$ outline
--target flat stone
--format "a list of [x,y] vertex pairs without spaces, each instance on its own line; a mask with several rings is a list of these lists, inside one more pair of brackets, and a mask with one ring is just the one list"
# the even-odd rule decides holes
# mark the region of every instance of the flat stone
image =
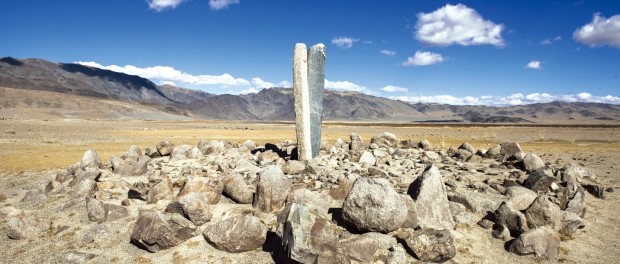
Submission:
[[419,229],[413,232],[405,241],[407,246],[415,255],[420,261],[435,262],[443,262],[456,256],[456,250],[452,236],[448,230]]
[[534,254],[536,257],[543,258],[550,260],[556,260],[559,253],[560,239],[557,233],[553,229],[546,227],[538,227],[522,234],[509,246],[509,251],[519,255],[525,255]]
[[525,216],[527,220],[527,223],[530,228],[535,228],[549,225],[550,226],[558,231],[562,227],[561,218],[561,211],[559,207],[554,203],[550,201],[546,195],[539,195],[534,201],[525,211]]
[[132,243],[151,252],[155,252],[176,246],[195,235],[195,229],[188,226],[184,226],[175,221],[171,220],[172,216],[164,214],[160,212],[149,210],[140,211],[140,214],[132,231],[130,238]]
[[506,200],[505,196],[496,194],[488,193],[482,193],[464,190],[456,193],[452,193],[448,195],[449,200],[455,202],[463,204],[467,209],[468,211],[476,213],[483,213],[492,212],[496,210],[502,202]]
[[258,218],[250,214],[246,214],[244,215],[235,215],[218,222],[206,229],[203,234],[206,240],[217,249],[232,253],[236,253],[250,251],[258,248],[265,244],[267,228]]

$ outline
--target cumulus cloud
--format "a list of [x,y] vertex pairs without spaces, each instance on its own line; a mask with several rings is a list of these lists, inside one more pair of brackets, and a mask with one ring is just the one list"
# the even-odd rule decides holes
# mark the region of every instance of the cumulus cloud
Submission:
[[256,77],[251,79],[251,82],[254,87],[261,88],[283,87],[287,88],[293,86],[287,81],[282,81],[276,84],[277,83],[274,83],[262,80],[261,78]]
[[620,15],[615,15],[609,18],[606,18],[599,13],[596,13],[591,22],[575,30],[572,37],[577,41],[591,47],[595,47],[607,45],[620,49]]
[[527,63],[525,67],[531,69],[541,69],[541,65],[540,61],[534,60],[533,60],[528,63]]
[[416,39],[427,45],[446,46],[457,44],[465,46],[474,45],[483,45],[487,44],[497,46],[504,46],[504,41],[501,36],[504,25],[495,23],[488,20],[484,20],[477,11],[462,4],[452,5],[448,4],[443,7],[436,10],[430,13],[418,13],[415,34]]
[[219,10],[226,8],[230,5],[235,4],[239,4],[239,0],[209,0],[209,5],[211,9],[216,11]]
[[601,103],[620,104],[620,97],[610,95],[604,96],[595,96],[586,92],[574,94],[553,95],[546,93],[533,93],[525,95],[519,93],[506,96],[494,96],[488,95],[477,97],[468,96],[462,97],[456,97],[451,95],[419,96],[393,96],[389,98],[414,103],[433,103],[459,105],[478,105],[501,106],[521,105],[537,103],[546,103],[555,101],[574,102],[586,102]]
[[331,40],[331,43],[336,46],[344,49],[348,49],[352,47],[354,43],[359,41],[359,39],[348,37],[336,37]]
[[416,51],[416,53],[412,56],[407,59],[403,64],[405,66],[426,66],[440,63],[444,60],[441,54],[434,53],[432,52],[428,52]]
[[150,9],[153,9],[159,12],[169,8],[173,9],[177,7],[180,4],[186,1],[187,0],[148,0],[147,2],[149,6]]
[[335,90],[345,91],[364,92],[362,93],[367,92],[369,91],[367,87],[363,86],[347,81],[333,81],[333,82],[326,79],[325,80],[325,88]]
[[250,89],[246,89],[239,92],[239,94],[246,94],[257,93],[260,91],[254,88],[248,88]]
[[390,85],[388,85],[381,88],[379,89],[385,92],[404,92],[404,93],[408,92],[408,90],[407,88]]
[[393,56],[397,53],[395,51],[383,49],[383,50],[380,51],[380,54],[388,56]]

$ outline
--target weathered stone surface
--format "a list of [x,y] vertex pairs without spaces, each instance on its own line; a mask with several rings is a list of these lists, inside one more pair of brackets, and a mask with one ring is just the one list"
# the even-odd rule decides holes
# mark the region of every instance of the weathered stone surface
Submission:
[[193,176],[195,177],[189,177],[179,192],[178,197],[181,197],[185,195],[193,192],[200,193],[204,198],[208,204],[217,204],[220,200],[222,192],[224,188],[224,181],[220,181],[216,179],[201,177]]
[[591,194],[597,198],[604,199],[605,197],[605,188],[601,186],[593,184],[582,184],[583,188],[589,192]]
[[211,220],[212,215],[209,210],[208,198],[208,194],[201,192],[191,192],[177,198],[177,201],[183,211],[183,215],[187,217],[191,222],[197,226],[199,226]]
[[145,155],[141,155],[136,159],[131,158],[127,158],[123,160],[115,160],[111,161],[113,168],[113,173],[126,176],[138,176],[142,175],[146,173],[148,164],[152,159]]
[[466,150],[471,153],[476,153],[476,152],[473,146],[470,144],[466,142],[465,142],[459,146],[458,149]]
[[32,189],[27,192],[21,200],[22,203],[27,203],[38,204],[43,203],[47,201],[47,195],[42,191],[38,189]]
[[60,263],[71,264],[81,264],[89,262],[91,260],[97,256],[96,254],[82,252],[74,251],[70,251],[62,254],[60,258]]
[[562,179],[563,181],[567,181],[570,179],[575,179],[579,182],[581,182],[583,178],[597,179],[595,173],[588,170],[576,164],[572,163],[570,165],[566,166],[562,169]]
[[201,151],[197,147],[189,145],[182,145],[178,146],[175,146],[170,154],[170,161],[176,161],[190,159],[198,159],[202,158],[203,155]]
[[481,213],[492,212],[497,209],[502,202],[507,199],[504,196],[496,194],[489,193],[485,194],[477,192],[463,190],[463,191],[452,193],[448,196],[450,201],[451,201],[463,204],[467,209],[469,211],[476,213]]
[[355,133],[351,133],[349,136],[351,141],[349,149],[354,152],[361,152],[365,150],[367,148],[366,147],[361,136],[359,134]]
[[510,203],[513,208],[520,211],[527,209],[536,198],[537,194],[533,191],[529,189],[519,186],[511,186],[506,189],[505,194],[508,198],[507,202]]
[[546,195],[539,195],[534,201],[525,211],[525,216],[527,220],[527,223],[530,228],[535,228],[544,226],[548,225],[557,230],[558,230],[562,227],[561,218],[561,211],[559,207],[554,203],[550,201]]
[[165,199],[170,199],[172,196],[172,182],[168,176],[165,176],[157,183],[149,189],[146,199],[147,203],[151,204],[155,203],[160,200]]
[[303,188],[301,189],[297,189],[289,193],[286,201],[286,205],[290,207],[293,203],[297,203],[314,206],[322,215],[327,215],[328,211],[330,207],[330,199],[327,194],[323,193],[316,192]]
[[217,249],[228,252],[235,253],[244,252],[256,249],[262,246],[266,239],[267,228],[258,218],[250,214],[244,214],[240,215],[235,215],[218,222],[206,229],[203,234],[206,240]]
[[311,124],[310,115],[310,96],[308,80],[308,52],[305,44],[301,43],[297,43],[295,46],[293,60],[293,82],[295,114],[297,143],[298,143],[298,156],[300,160],[307,160],[312,158],[312,153],[310,129]]
[[540,157],[534,153],[530,153],[526,154],[521,162],[522,170],[527,171],[525,172],[531,173],[535,171],[545,167],[544,163]]
[[424,150],[430,150],[432,147],[431,143],[427,140],[423,140],[419,142],[418,147]]
[[172,142],[168,141],[161,141],[156,147],[157,150],[162,157],[165,156],[169,156],[174,148],[174,144]]
[[520,235],[509,247],[509,251],[521,255],[535,254],[536,257],[544,258],[550,260],[556,260],[559,252],[560,239],[557,233],[553,230],[547,227],[538,227]]
[[419,260],[431,262],[443,262],[456,256],[456,249],[454,245],[453,238],[448,230],[421,229],[413,232],[405,241],[407,246],[415,255]]
[[177,221],[173,221],[173,216],[164,214],[160,212],[149,210],[140,211],[140,214],[132,231],[130,238],[132,243],[151,252],[155,252],[173,247],[194,236],[195,236],[195,229],[183,225]]
[[283,226],[282,244],[287,255],[291,259],[303,263],[314,263],[321,256],[333,257],[337,255],[338,238],[342,232],[340,228],[334,224],[323,214],[318,209],[311,205],[293,203],[290,208],[289,212]]
[[238,203],[245,204],[251,204],[253,199],[254,193],[255,188],[247,184],[241,175],[235,173],[230,175],[225,181],[223,192],[225,194],[233,200]]
[[365,231],[390,232],[402,226],[406,219],[408,210],[406,205],[387,180],[383,179],[370,179],[358,177],[355,181],[351,190],[345,200],[342,208],[343,220],[350,224],[360,231]]
[[318,156],[321,145],[321,128],[323,112],[324,87],[325,77],[324,67],[326,58],[326,47],[321,43],[313,46],[308,49],[308,70],[309,108],[306,110],[310,111],[310,142],[312,151],[311,152],[312,156],[309,158],[313,158]]
[[292,175],[298,174],[302,172],[306,169],[306,165],[303,162],[295,160],[288,160],[282,167],[282,171],[286,174],[294,174]]
[[541,192],[546,193],[549,189],[551,185],[555,180],[555,178],[547,174],[546,170],[537,170],[529,175],[527,179],[524,181],[523,185],[528,188],[535,192]]
[[31,238],[36,238],[42,234],[49,229],[49,222],[45,219],[35,215],[31,213],[18,210],[15,210],[9,214],[6,219],[6,224],[5,231],[8,238],[17,240]]
[[263,152],[258,155],[258,160],[260,164],[267,164],[272,163],[280,159],[280,155],[279,157],[278,153],[271,151],[273,150],[268,150],[264,152]]
[[160,158],[161,156],[159,152],[154,148],[153,148],[148,147],[144,149],[144,155],[145,155],[151,158]]
[[585,202],[585,196],[584,189],[580,187],[578,188],[577,188],[573,197],[569,200],[565,209],[565,211],[571,212],[583,217],[586,211]]
[[359,164],[363,166],[374,166],[377,162],[377,161],[373,154],[367,151],[364,151],[361,155],[359,159]]
[[272,213],[280,212],[285,202],[291,188],[291,184],[290,179],[286,178],[279,166],[273,165],[265,168],[261,173],[257,184],[255,196],[253,202],[253,207],[258,209],[263,212]]
[[511,203],[503,202],[495,212],[496,222],[497,224],[505,226],[510,232],[515,237],[529,230],[527,223],[527,220],[524,214],[519,211],[511,206]]
[[522,150],[518,142],[504,142],[500,143],[500,155],[503,156],[505,155],[509,157],[517,155],[522,152]]
[[104,205],[104,203],[99,200],[94,198],[88,197],[86,200],[86,206],[88,217],[89,220],[94,222],[101,223],[105,221],[107,217],[108,212]]
[[398,147],[398,138],[392,133],[386,132],[384,132],[380,134],[375,136],[371,139],[371,144],[376,144],[381,148],[385,148],[385,149]]
[[499,145],[495,145],[487,150],[484,155],[484,158],[491,159],[497,159],[501,154],[501,146]]
[[443,182],[443,178],[438,168],[434,164],[426,167],[425,171],[409,186],[408,194],[414,199],[418,224],[421,228],[450,229],[454,228],[454,223],[445,187]]
[[88,167],[103,168],[102,163],[98,155],[97,154],[93,149],[88,149],[84,154],[81,160],[80,165],[81,168],[84,169]]
[[343,254],[353,261],[358,261],[362,263],[372,263],[373,256],[380,254],[380,252],[385,251],[397,244],[396,238],[389,235],[374,232],[370,232],[357,236],[351,237],[351,238],[339,241],[338,247]]
[[492,232],[492,236],[495,238],[500,239],[506,241],[510,240],[512,238],[510,230],[506,226],[502,225],[497,225],[497,226]]
[[455,157],[461,160],[466,160],[472,157],[473,153],[465,149],[458,149],[455,154]]
[[579,215],[575,214],[576,213],[565,211],[561,212],[562,223],[562,227],[560,230],[561,238],[562,240],[573,239],[578,230],[585,228],[585,224]]

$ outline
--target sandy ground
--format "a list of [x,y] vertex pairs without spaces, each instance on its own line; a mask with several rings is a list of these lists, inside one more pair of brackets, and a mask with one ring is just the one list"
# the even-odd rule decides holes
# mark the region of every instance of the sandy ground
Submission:
[[[359,124],[340,124],[328,123],[323,126],[325,143],[329,144],[339,137],[348,142],[348,133],[358,132],[367,143],[373,135],[386,131],[394,133],[401,139],[428,140],[435,146],[443,148],[456,147],[467,141],[477,148],[485,148],[503,141],[518,141],[525,151],[537,153],[544,161],[559,165],[576,162],[595,172],[598,177],[597,183],[606,187],[612,187],[617,191],[607,194],[606,199],[598,199],[587,193],[586,200],[588,210],[585,219],[586,227],[574,240],[562,241],[560,262],[573,263],[616,263],[620,258],[620,213],[620,174],[617,169],[620,164],[620,127],[502,126],[483,127],[477,126],[403,126]],[[110,155],[120,155],[134,144],[143,147],[152,147],[162,140],[169,140],[176,144],[196,144],[199,139],[221,139],[236,142],[252,139],[261,144],[268,142],[278,143],[288,139],[294,140],[294,125],[284,123],[270,124],[212,121],[112,121],[90,120],[42,120],[0,120],[0,191],[9,196],[9,200],[15,200],[22,190],[40,187],[55,174],[50,169],[64,168],[80,160],[84,151],[90,148],[95,149],[104,161],[109,161]],[[452,263],[497,263],[504,262],[523,263],[540,262],[531,256],[520,257],[502,250],[501,244],[491,238],[491,232],[474,226],[473,230],[462,230],[465,235],[456,239],[459,253]],[[137,260],[154,256],[137,249],[131,249]],[[3,236],[0,240],[0,249],[8,249],[7,243],[16,243]],[[13,254],[30,254],[22,251]]]

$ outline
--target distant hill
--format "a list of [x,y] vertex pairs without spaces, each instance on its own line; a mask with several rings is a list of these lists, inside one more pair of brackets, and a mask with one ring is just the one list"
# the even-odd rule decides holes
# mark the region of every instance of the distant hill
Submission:
[[[294,100],[291,88],[276,88],[264,89],[257,94],[235,95],[216,95],[196,90],[182,88],[170,85],[157,85],[145,78],[72,63],[55,63],[39,59],[18,59],[6,57],[0,59],[0,117],[62,118],[143,119],[216,119],[261,121],[294,120]],[[453,122],[500,123],[620,123],[620,106],[607,104],[557,102],[505,107],[475,106],[461,106],[438,104],[414,104],[353,92],[342,92],[326,90],[324,100],[324,120],[400,122]]]

